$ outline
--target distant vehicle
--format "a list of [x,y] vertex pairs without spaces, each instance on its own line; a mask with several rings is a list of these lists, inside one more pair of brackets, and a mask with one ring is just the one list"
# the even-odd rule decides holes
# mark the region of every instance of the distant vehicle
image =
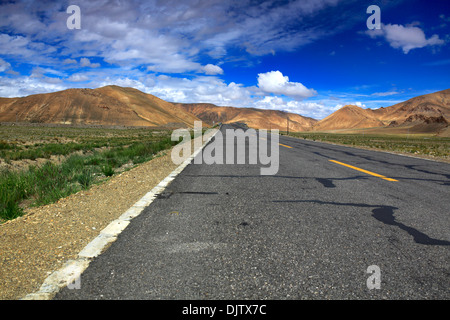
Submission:
[[246,123],[242,122],[235,122],[230,124],[233,124],[231,125],[237,126],[242,129],[245,130],[249,129],[248,125]]

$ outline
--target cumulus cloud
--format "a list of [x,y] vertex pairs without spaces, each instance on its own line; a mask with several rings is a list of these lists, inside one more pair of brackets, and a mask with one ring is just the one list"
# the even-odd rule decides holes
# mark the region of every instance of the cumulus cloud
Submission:
[[89,77],[87,75],[79,74],[72,74],[67,80],[71,82],[83,82],[89,80]]
[[265,96],[264,98],[255,102],[255,107],[265,109],[272,109],[277,110],[286,106],[286,102],[280,97],[274,96]]
[[270,72],[258,74],[258,87],[263,91],[267,93],[279,94],[288,96],[293,97],[297,99],[302,99],[314,96],[317,92],[313,89],[309,89],[305,87],[302,83],[294,82],[290,82],[288,76],[284,76],[280,71],[270,71]]
[[207,66],[202,67],[203,72],[208,75],[214,75],[223,74],[223,69],[220,67],[216,65],[210,64],[205,65]]
[[91,63],[89,59],[87,58],[81,58],[80,61],[80,66],[83,67],[97,68],[101,66],[100,65],[99,63]]
[[12,79],[5,77],[0,77],[0,97],[20,97],[38,93],[42,93],[53,92],[63,90],[68,88],[56,79],[52,79],[47,77],[42,78],[34,77],[17,77]]
[[327,116],[338,109],[341,106],[334,103],[320,101],[310,101],[312,102],[292,100],[287,101],[281,97],[275,96],[267,96],[262,99],[258,100],[254,102],[255,107],[263,109],[282,110],[284,111],[298,114],[316,119],[321,119]]
[[423,30],[418,27],[414,24],[406,26],[395,24],[382,24],[380,29],[369,30],[365,32],[373,38],[382,37],[389,43],[391,47],[398,49],[402,49],[406,55],[410,50],[418,48],[422,48],[427,46],[431,46],[444,44],[444,40],[440,39],[437,34],[432,35],[431,37],[427,39]]
[[70,64],[77,64],[77,61],[74,59],[68,59],[70,58],[64,60],[61,62],[65,65]]
[[247,88],[240,84],[232,82],[228,84],[220,78],[213,76],[196,77],[192,79],[172,77],[164,76],[166,77],[154,77],[154,86],[149,88],[148,92],[169,101],[182,102],[186,103],[199,102],[212,103],[221,106],[238,106],[242,107],[251,106],[253,100],[251,96],[251,91]]

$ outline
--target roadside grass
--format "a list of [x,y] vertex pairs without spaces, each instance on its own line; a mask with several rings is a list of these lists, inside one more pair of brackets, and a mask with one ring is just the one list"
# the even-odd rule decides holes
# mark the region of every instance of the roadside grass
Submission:
[[161,132],[157,135],[149,130],[118,130],[112,133],[97,129],[91,132],[94,136],[83,135],[76,141],[58,144],[52,143],[36,143],[27,149],[18,142],[0,141],[0,151],[6,151],[0,155],[6,161],[14,159],[28,159],[45,158],[49,159],[51,155],[68,155],[61,163],[55,163],[49,160],[40,166],[32,165],[20,171],[3,168],[0,172],[0,222],[16,218],[24,214],[24,202],[31,206],[39,206],[53,203],[78,191],[87,189],[92,185],[100,182],[117,173],[122,166],[127,165],[133,166],[137,164],[151,160],[158,152],[169,148],[178,143],[178,141],[171,141],[170,132]]
[[34,160],[39,158],[48,159],[52,156],[57,155],[61,155],[66,156],[78,151],[87,152],[102,148],[114,148],[122,146],[127,146],[136,142],[154,142],[159,140],[163,136],[167,135],[167,132],[161,131],[157,131],[141,128],[118,129],[96,128],[74,128],[44,127],[10,126],[0,126],[0,157],[8,163],[15,161],[27,159]]
[[[405,153],[419,155],[424,155],[436,158],[445,159],[450,159],[450,138],[444,137],[438,137],[430,135],[408,134],[387,135],[375,134],[354,134],[332,133],[306,132],[289,132],[289,136],[316,141],[324,141],[344,145],[382,150],[388,151]],[[286,132],[281,133],[286,135]]]

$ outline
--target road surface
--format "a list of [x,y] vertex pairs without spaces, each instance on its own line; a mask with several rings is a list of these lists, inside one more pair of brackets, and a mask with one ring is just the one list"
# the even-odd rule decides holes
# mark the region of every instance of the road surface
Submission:
[[[275,175],[260,175],[260,164],[189,164],[158,198],[130,223],[108,250],[94,260],[81,276],[79,289],[62,289],[54,299],[283,299],[450,299],[450,164],[281,136],[279,140],[279,169]],[[220,132],[234,127],[224,124]]]

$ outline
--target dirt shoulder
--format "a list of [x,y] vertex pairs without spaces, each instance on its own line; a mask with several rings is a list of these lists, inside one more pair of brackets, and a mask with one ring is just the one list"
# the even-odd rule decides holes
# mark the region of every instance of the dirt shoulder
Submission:
[[79,192],[50,205],[27,209],[24,216],[0,225],[0,300],[14,300],[23,298],[26,294],[37,291],[50,273],[60,268],[67,260],[76,258],[78,253],[90,242],[112,221],[116,219],[154,187],[178,166],[172,162],[169,149],[152,160],[113,177],[99,185],[95,185],[88,190]]

